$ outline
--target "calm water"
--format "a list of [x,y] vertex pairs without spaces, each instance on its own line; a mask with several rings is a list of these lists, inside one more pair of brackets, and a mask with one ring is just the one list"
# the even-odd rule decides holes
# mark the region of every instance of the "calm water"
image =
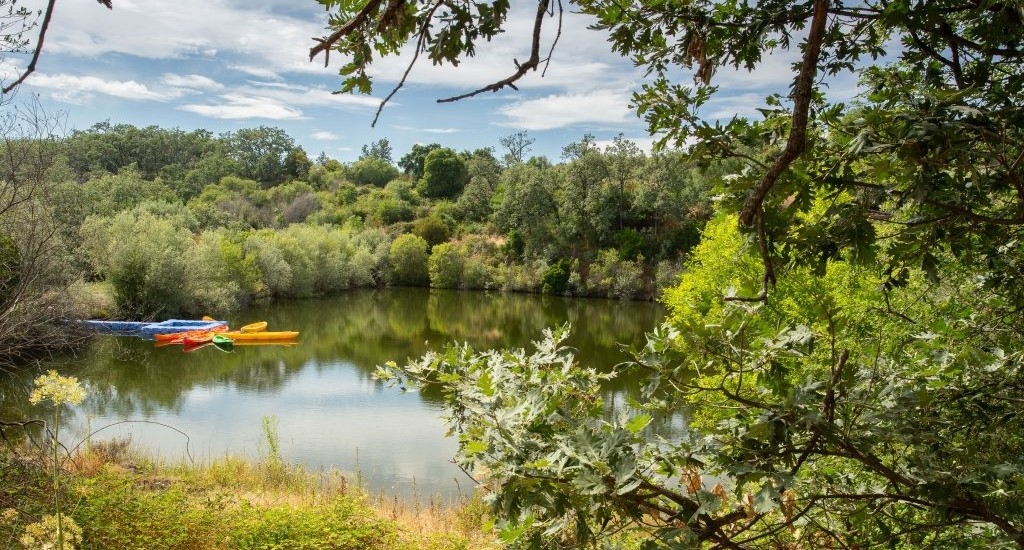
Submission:
[[[637,343],[660,319],[662,312],[652,303],[553,298],[530,295],[399,289],[351,291],[330,299],[287,303],[242,312],[229,318],[233,327],[257,320],[268,320],[271,330],[301,330],[299,345],[292,347],[238,347],[230,355],[209,347],[183,354],[180,347],[153,348],[152,343],[133,338],[100,337],[87,352],[56,364],[61,373],[76,375],[88,385],[89,399],[66,416],[68,425],[78,434],[126,419],[162,422],[188,434],[188,439],[173,430],[153,424],[127,424],[104,430],[99,437],[128,436],[136,444],[170,459],[185,458],[188,452],[199,461],[229,454],[257,458],[265,454],[261,422],[263,416],[277,416],[283,458],[312,467],[333,467],[352,472],[359,470],[369,489],[408,496],[412,494],[450,496],[469,489],[468,479],[450,462],[457,443],[446,436],[437,395],[398,392],[371,378],[373,367],[390,359],[400,362],[452,341],[466,341],[480,348],[529,346],[544,327],[571,321],[574,333],[568,344],[578,349],[578,360],[604,369],[624,359],[616,343]],[[41,417],[45,411],[31,407],[26,400],[34,372],[0,378],[0,419]],[[607,388],[609,402],[620,402],[633,383],[620,379]]]

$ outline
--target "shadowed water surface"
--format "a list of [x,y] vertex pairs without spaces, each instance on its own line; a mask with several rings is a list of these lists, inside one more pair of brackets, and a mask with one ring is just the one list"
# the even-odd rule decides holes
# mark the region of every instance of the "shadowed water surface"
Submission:
[[[128,418],[169,424],[189,435],[189,446],[181,433],[153,424],[126,424],[102,431],[99,437],[130,436],[134,443],[170,459],[185,458],[187,451],[198,460],[231,454],[257,458],[265,452],[260,418],[271,415],[278,418],[282,457],[312,467],[333,467],[352,472],[358,470],[369,489],[407,496],[415,494],[451,496],[469,490],[469,480],[451,461],[457,443],[446,436],[439,396],[428,393],[402,393],[371,378],[375,366],[391,359],[400,363],[451,341],[466,341],[479,348],[529,347],[545,327],[571,322],[574,330],[568,344],[578,350],[577,360],[606,370],[625,358],[616,343],[637,343],[660,319],[662,312],[652,303],[556,298],[527,295],[396,288],[354,291],[324,300],[290,302],[241,312],[230,317],[232,327],[258,320],[269,321],[269,330],[301,330],[299,345],[291,347],[237,347],[230,355],[209,347],[185,354],[179,346],[154,348],[153,343],[133,338],[100,337],[88,351],[47,366],[78,377],[89,386],[87,402],[65,414],[71,431],[77,434]],[[0,419],[42,417],[46,412],[27,403],[34,371],[0,379]],[[606,388],[609,403],[620,402],[636,381],[620,378]]]

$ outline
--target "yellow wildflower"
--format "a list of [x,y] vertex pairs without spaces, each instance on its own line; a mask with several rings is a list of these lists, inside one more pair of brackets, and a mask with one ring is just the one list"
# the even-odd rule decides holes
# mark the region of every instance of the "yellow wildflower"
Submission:
[[65,404],[78,405],[85,397],[85,391],[79,382],[77,378],[60,376],[55,370],[49,370],[47,374],[37,377],[34,382],[36,387],[30,396],[30,402],[34,405],[47,400],[58,406]]

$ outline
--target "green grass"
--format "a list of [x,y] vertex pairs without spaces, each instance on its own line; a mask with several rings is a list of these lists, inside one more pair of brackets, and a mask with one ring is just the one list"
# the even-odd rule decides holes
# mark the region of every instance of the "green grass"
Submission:
[[[132,450],[126,443],[95,443],[89,452],[79,453],[65,463],[63,507],[82,530],[82,549],[201,549],[290,550],[315,549],[448,550],[498,547],[493,536],[483,531],[485,508],[476,498],[446,508],[437,504],[406,506],[386,498],[372,499],[337,472],[312,472],[275,460],[255,462],[229,457],[198,465],[164,464]],[[28,524],[39,522],[44,514],[52,513],[53,497],[48,489],[44,457],[14,452],[0,445],[0,548],[22,548],[17,541]]]

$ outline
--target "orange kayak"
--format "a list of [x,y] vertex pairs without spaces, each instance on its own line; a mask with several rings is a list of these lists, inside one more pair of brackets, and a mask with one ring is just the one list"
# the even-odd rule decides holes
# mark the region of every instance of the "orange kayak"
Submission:
[[183,337],[183,343],[187,346],[194,346],[199,344],[211,342],[215,334],[215,333],[211,331],[207,331],[202,333],[194,335]]
[[162,334],[155,334],[154,339],[158,342],[164,342],[181,343],[174,341],[197,336],[207,333],[219,333],[228,331],[228,327],[225,323],[224,325],[220,325],[210,330],[201,330]]

